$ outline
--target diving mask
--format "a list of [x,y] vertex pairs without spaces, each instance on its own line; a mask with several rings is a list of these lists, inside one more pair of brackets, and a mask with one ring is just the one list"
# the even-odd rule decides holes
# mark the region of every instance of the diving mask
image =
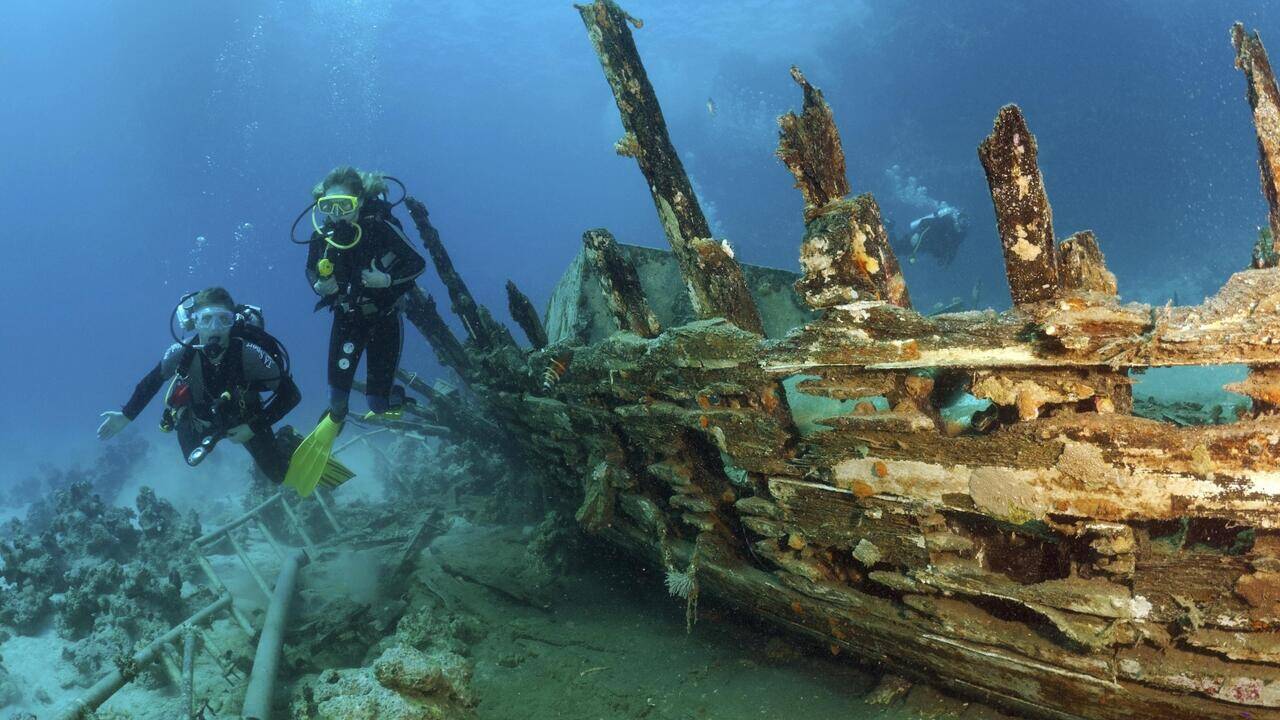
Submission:
[[336,220],[352,220],[360,205],[360,200],[357,196],[336,194],[324,196],[316,200],[316,209],[330,218]]
[[[340,250],[349,249],[359,243],[362,235],[362,226],[357,222],[361,200],[354,195],[334,195],[326,195],[316,200],[312,212],[312,223],[317,233],[323,236],[328,244]],[[326,228],[319,222],[317,211],[327,218]],[[347,238],[346,242],[339,238]]]
[[204,332],[224,331],[230,329],[235,321],[235,313],[222,307],[207,307],[196,311],[192,315],[194,326],[197,330]]

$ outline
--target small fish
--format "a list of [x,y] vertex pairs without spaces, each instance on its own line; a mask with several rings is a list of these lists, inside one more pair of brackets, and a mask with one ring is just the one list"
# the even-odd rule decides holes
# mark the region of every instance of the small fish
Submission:
[[715,116],[717,112],[717,107],[715,102],[710,96],[707,100],[706,105],[707,110],[710,116]]

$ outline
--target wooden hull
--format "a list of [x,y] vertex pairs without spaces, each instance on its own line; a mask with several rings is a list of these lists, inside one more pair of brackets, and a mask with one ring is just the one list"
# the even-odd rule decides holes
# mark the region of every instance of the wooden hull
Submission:
[[[642,25],[609,0],[578,7],[627,131],[615,149],[640,165],[671,249],[671,285],[656,284],[652,251],[625,252],[603,228],[586,232],[584,253],[557,290],[545,329],[528,311],[513,313],[536,349],[525,351],[471,298],[419,203],[413,217],[468,334],[464,347],[441,321],[430,298],[417,294],[408,316],[469,386],[480,410],[416,383],[433,400],[430,420],[523,457],[584,528],[667,569],[669,586],[686,591],[691,621],[701,592],[863,659],[1025,715],[1056,719],[1280,719],[1280,272],[1274,244],[1255,247],[1254,270],[1239,273],[1202,306],[1157,308],[1121,302],[1096,237],[1085,230],[1058,241],[1027,121],[1015,105],[1003,107],[979,152],[991,191],[1014,309],[927,316],[915,311],[873,196],[853,196],[831,108],[797,68],[790,72],[803,91],[803,112],[782,117],[779,156],[797,179],[806,223],[794,296],[775,271],[743,270],[726,244],[713,239],[676,153],[629,30]],[[1230,388],[1252,401],[1228,424],[1187,427],[1135,416],[1129,372],[1155,366],[1248,364],[1249,379]],[[1274,117],[1275,82],[1259,40],[1237,28],[1233,36],[1257,120]],[[1257,123],[1265,189],[1280,242],[1280,195],[1272,192],[1280,127]],[[955,397],[963,393],[986,406],[957,419]]]

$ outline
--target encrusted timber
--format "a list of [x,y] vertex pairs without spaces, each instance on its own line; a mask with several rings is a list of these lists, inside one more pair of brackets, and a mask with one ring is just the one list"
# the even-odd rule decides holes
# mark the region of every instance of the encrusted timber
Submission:
[[[979,567],[975,558],[992,557],[998,551],[979,547],[985,540],[947,531],[945,522],[929,504],[845,491],[833,500],[810,483],[776,479],[769,482],[774,503],[757,498],[737,502],[746,527],[767,537],[756,544],[756,557],[768,557],[784,585],[839,606],[859,606],[854,636],[863,637],[872,619],[864,612],[866,580],[879,587],[875,594],[882,599],[887,591],[908,610],[905,615],[922,635],[938,634],[948,642],[976,643],[1033,665],[1047,663],[1057,673],[1087,675],[1103,681],[1128,680],[1176,696],[1189,691],[1261,712],[1280,703],[1280,643],[1274,633],[1256,632],[1259,620],[1239,616],[1230,633],[1214,630],[1178,631],[1194,598],[1206,623],[1223,621],[1218,615],[1238,615],[1239,601],[1231,608],[1204,602],[1203,592],[1225,590],[1229,595],[1232,576],[1223,588],[1186,584],[1190,576],[1174,578],[1159,568],[1138,568],[1152,573],[1129,589],[1130,568],[1118,584],[1096,574],[1089,581],[1074,576],[1020,583]],[[1080,552],[1117,561],[1135,550],[1132,533],[1123,525],[1085,521],[1063,530],[1088,546]],[[841,570],[830,562],[853,552],[852,557],[873,570],[866,574]],[[850,632],[833,624],[826,631],[827,639],[844,640]],[[1021,607],[1023,619],[1009,620],[1009,607]],[[1176,564],[1185,572],[1191,559],[1186,557]],[[1234,558],[1205,554],[1204,561]],[[1151,601],[1167,603],[1175,608],[1153,607]],[[1090,705],[1088,717],[1103,717]],[[1204,652],[1220,655],[1224,660],[1203,657]],[[809,614],[793,605],[795,615]]]
[[792,173],[805,202],[805,231],[800,257],[803,276],[796,284],[796,289],[810,307],[823,309],[859,300],[883,300],[902,307],[911,307],[906,284],[882,221],[879,208],[873,196],[866,194],[848,200],[850,185],[846,175],[845,157],[832,112],[819,90],[808,82],[798,68],[791,67],[792,78],[803,88],[804,100],[801,116],[790,112],[779,118],[780,136],[777,154]]
[[1037,419],[1046,408],[1067,407],[1081,411],[1129,413],[1132,409],[1132,383],[1125,370],[1083,369],[1059,370],[971,370],[970,393],[981,399],[988,399],[997,405],[1014,408],[1022,421]]
[[730,454],[743,469],[782,471],[795,432],[785,398],[777,383],[760,370],[760,347],[758,337],[722,320],[709,320],[674,328],[651,340],[628,334],[617,334],[592,346],[577,349],[555,389],[557,397],[567,402],[570,414],[581,408],[607,408],[620,422],[618,430],[647,452],[661,455],[681,433],[690,432],[705,437],[709,445]]
[[529,298],[519,289],[513,281],[508,280],[506,286],[509,313],[523,331],[534,349],[540,349],[548,345],[548,338],[540,317]]
[[975,510],[996,519],[1019,524],[1058,514],[1113,522],[1178,520],[1185,516],[1216,517],[1263,529],[1280,529],[1280,490],[1274,483],[1274,469],[1280,462],[1280,417],[1226,425],[1176,427],[1143,418],[1114,414],[1080,414],[1015,423],[987,435],[949,437],[929,432],[904,432],[883,426],[877,416],[851,417],[834,432],[822,433],[806,442],[808,450],[797,462],[827,468],[833,489],[863,483],[876,494],[889,494],[968,511]]
[[1259,159],[1262,192],[1268,203],[1268,220],[1272,235],[1271,252],[1255,255],[1255,264],[1261,266],[1274,266],[1280,257],[1280,192],[1280,92],[1266,52],[1257,31],[1246,32],[1242,23],[1236,22],[1231,29],[1231,39],[1236,52],[1235,66],[1244,73],[1246,84],[1246,97],[1251,108],[1258,141]]
[[619,154],[634,157],[646,179],[664,232],[681,269],[695,313],[702,318],[723,317],[743,329],[762,336],[763,325],[741,269],[726,245],[713,239],[710,228],[669,134],[658,100],[640,58],[629,24],[642,25],[611,0],[596,0],[590,4],[576,5],[616,101],[626,134],[617,146]]
[[817,373],[824,368],[855,368],[871,370],[946,368],[1022,369],[1089,367],[1100,369],[1222,364],[1275,365],[1280,358],[1280,269],[1245,270],[1232,275],[1216,295],[1197,306],[1155,308],[1139,303],[1093,302],[1084,298],[1064,298],[1032,308],[996,313],[989,311],[927,316],[883,302],[856,302],[829,309],[823,317],[766,349],[765,368],[776,376]]
[[907,309],[911,304],[905,281],[891,246],[875,198],[868,193],[849,200],[840,200],[826,205],[807,223],[800,258],[803,276],[796,284],[796,289],[810,307],[821,309],[842,305],[858,300],[882,300]]
[[1018,106],[1010,104],[1000,109],[992,132],[980,145],[978,153],[986,174],[995,211],[1005,262],[1006,274],[1014,303],[1019,306],[1052,299],[1060,293],[1060,280],[1051,211],[1037,162],[1037,145]]
[[1091,231],[1081,231],[1072,235],[1058,244],[1059,269],[1061,289],[1066,293],[1098,293],[1105,296],[1115,296],[1119,292],[1115,275],[1106,269],[1105,258],[1095,236]]
[[464,281],[457,272],[436,228],[430,223],[428,211],[424,203],[411,196],[407,196],[404,201],[407,208],[441,280],[449,293],[452,310],[460,319],[471,341],[483,350],[493,350],[501,348],[515,348],[515,342],[506,327],[494,320],[487,309],[475,301]]
[[[1139,676],[1148,666],[1136,659],[1126,664],[1123,657],[1090,658],[1063,649],[1019,623],[998,619],[972,605],[964,604],[950,614],[925,614],[892,598],[822,581],[813,581],[785,571],[766,572],[728,553],[704,553],[699,562],[698,581],[705,597],[710,596],[854,656],[872,659],[899,673],[937,684],[999,707],[1031,717],[1059,720],[1128,720],[1135,717],[1221,720],[1238,719],[1242,710],[1262,719],[1275,717],[1267,708],[1233,703],[1194,694],[1194,687],[1174,688],[1180,671],[1188,681],[1207,689],[1230,690],[1222,677],[1200,677],[1183,667],[1153,664],[1166,687],[1145,685]],[[655,563],[661,560],[648,532],[629,522],[616,522],[602,533],[608,539]],[[1245,664],[1229,666],[1242,676],[1267,677],[1269,669]],[[1087,709],[1088,715],[1078,715],[1063,708]],[[690,552],[686,546],[676,554],[682,556]]]
[[828,204],[842,199],[852,191],[847,178],[845,156],[833,115],[820,90],[809,83],[799,69],[794,66],[789,70],[793,79],[803,89],[803,104],[801,116],[790,111],[779,118],[780,136],[777,154],[796,179],[796,187],[800,190],[805,202],[805,222],[816,218]]
[[605,300],[620,330],[634,333],[645,338],[653,338],[661,333],[661,325],[650,308],[635,267],[621,251],[613,235],[603,227],[586,231],[582,237],[587,258],[596,268]]

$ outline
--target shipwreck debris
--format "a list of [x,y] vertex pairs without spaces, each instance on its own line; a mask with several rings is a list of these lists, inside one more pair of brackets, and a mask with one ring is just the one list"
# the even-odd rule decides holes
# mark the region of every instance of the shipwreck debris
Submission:
[[613,0],[596,0],[589,4],[575,6],[581,16],[615,98],[626,134],[620,145],[625,154],[635,158],[648,183],[664,232],[681,267],[695,311],[702,318],[722,317],[748,331],[763,335],[763,326],[738,264],[726,246],[715,240],[679,156],[671,142],[664,117],[637,50],[628,23],[631,19]]
[[621,252],[616,241],[610,232],[602,227],[586,231],[583,235],[583,240],[586,256],[598,272],[602,291],[619,329],[648,338],[656,337],[661,331],[660,323],[650,308],[634,266]]
[[1117,296],[1118,290],[1116,278],[1106,267],[1105,260],[1096,238],[1091,231],[1082,231],[1072,235],[1059,243],[1058,248],[1060,278],[1062,289],[1069,292],[1076,291],[1097,293],[1109,296]]
[[1005,260],[1006,272],[1014,304],[1020,306],[1057,297],[1059,289],[1059,274],[1051,211],[1037,161],[1037,145],[1018,106],[1009,104],[999,110],[992,133],[979,145],[979,156],[986,173],[995,210]]
[[[1014,309],[923,315],[912,309],[871,195],[848,198],[850,184],[829,106],[797,70],[806,108],[783,119],[780,151],[805,199],[804,277],[787,277],[816,312],[766,342],[757,329],[778,320],[747,301],[744,267],[725,253],[698,254],[712,242],[666,131],[620,8],[603,0],[579,7],[629,132],[619,150],[638,158],[697,312],[676,322],[642,292],[662,264],[636,261],[619,273],[602,272],[605,302],[580,292],[603,255],[618,246],[604,233],[586,238],[600,250],[567,271],[551,346],[527,353],[496,352],[475,339],[461,347],[469,393],[509,441],[500,448],[536,472],[555,513],[576,518],[597,536],[654,564],[653,580],[706,594],[840,651],[878,660],[892,673],[933,683],[1032,717],[1076,720],[1280,718],[1280,518],[1274,468],[1280,465],[1280,380],[1280,267],[1238,272],[1200,306],[1122,304],[1095,237],[1084,231],[1057,243],[1032,138],[1017,106],[1004,107],[979,152],[991,188]],[[1135,413],[1129,372],[1151,366],[1249,364],[1250,379],[1234,388],[1254,401],[1251,412],[1213,424],[1188,425]],[[948,415],[956,405],[970,405],[971,422]],[[715,286],[705,270],[719,266],[728,285]]]
[[1254,252],[1254,267],[1275,267],[1280,252],[1275,240],[1280,237],[1280,92],[1266,52],[1257,31],[1246,32],[1242,23],[1236,22],[1231,29],[1231,39],[1236,52],[1235,66],[1244,73],[1246,81],[1246,97],[1251,108],[1258,141],[1261,187],[1268,204],[1268,217],[1271,234],[1271,252]]
[[547,336],[540,317],[529,298],[517,287],[513,281],[508,280],[506,286],[509,311],[512,317],[524,332],[526,337],[534,349],[541,349],[548,344]]
[[811,220],[830,203],[842,199],[852,191],[846,173],[845,157],[833,115],[820,90],[809,83],[797,66],[791,66],[791,77],[803,88],[803,107],[801,116],[789,111],[778,119],[781,130],[777,154],[794,176],[805,202],[805,221]]
[[819,90],[808,82],[798,68],[791,67],[791,76],[803,88],[804,104],[801,116],[788,113],[779,118],[780,138],[777,154],[792,173],[805,201],[805,233],[800,259],[804,277],[796,283],[796,289],[811,307],[818,309],[845,304],[858,300],[883,300],[904,308],[912,307],[906,285],[875,200],[869,193],[848,200],[850,185],[846,175],[844,154],[832,112]]

